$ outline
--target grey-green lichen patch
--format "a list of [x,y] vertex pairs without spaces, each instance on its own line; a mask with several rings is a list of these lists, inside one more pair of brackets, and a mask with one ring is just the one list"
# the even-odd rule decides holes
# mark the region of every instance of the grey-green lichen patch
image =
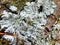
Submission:
[[[41,25],[45,25],[46,24],[46,20],[47,16],[45,15],[49,15],[52,14],[53,12],[55,7],[52,7],[56,4],[51,3],[54,1],[46,0],[37,0],[37,2],[27,2],[25,7],[24,5],[24,10],[20,11],[19,14],[14,14],[10,12],[7,12],[5,9],[2,14],[4,14],[2,16],[3,20],[0,21],[0,24],[2,28],[6,27],[8,28],[4,31],[6,32],[13,33],[13,32],[17,34],[19,38],[23,39],[25,41],[25,45],[30,45],[28,44],[32,45],[29,43],[33,43],[35,45],[49,45],[50,43],[49,44],[49,40],[51,37],[51,33],[50,32],[46,35],[44,35],[44,29],[45,27]],[[43,11],[38,13],[38,10],[41,5],[43,5]],[[6,36],[5,34],[4,38],[6,37],[10,37],[8,35]],[[13,39],[12,39],[12,40],[16,41]],[[12,38],[7,38],[10,39]],[[49,4],[49,5],[48,6],[48,4]],[[52,29],[51,28],[51,30],[52,30]],[[54,36],[54,33],[53,34]],[[52,44],[51,43],[51,45],[52,45]],[[51,12],[52,12],[52,13],[51,13]]]

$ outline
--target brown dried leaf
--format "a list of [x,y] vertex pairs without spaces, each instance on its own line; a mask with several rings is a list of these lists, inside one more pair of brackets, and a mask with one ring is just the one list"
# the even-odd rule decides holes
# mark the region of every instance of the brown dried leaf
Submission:
[[45,26],[47,27],[51,27],[55,22],[56,21],[56,17],[53,15],[49,15],[47,18],[47,22]]
[[53,0],[56,5],[60,0]]
[[56,7],[53,14],[57,17],[55,18],[59,18],[60,16],[60,8],[58,7]]

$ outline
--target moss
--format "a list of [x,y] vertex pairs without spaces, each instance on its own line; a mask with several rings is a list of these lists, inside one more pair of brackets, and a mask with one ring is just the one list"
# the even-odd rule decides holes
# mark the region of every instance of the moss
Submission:
[[32,0],[1,0],[0,4],[4,4],[9,3],[10,5],[14,5],[15,6],[20,10],[24,7],[26,2],[30,2]]
[[0,39],[0,45],[9,45],[7,40],[3,39]]
[[60,24],[60,20],[58,20],[57,23]]
[[9,3],[12,5],[14,5],[18,7],[19,10],[20,8],[20,10],[24,7],[25,3],[30,1],[32,0],[9,0]]

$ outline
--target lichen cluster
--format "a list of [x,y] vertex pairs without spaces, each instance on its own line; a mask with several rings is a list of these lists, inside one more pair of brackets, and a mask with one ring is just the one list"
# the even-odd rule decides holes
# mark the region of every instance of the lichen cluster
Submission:
[[[24,45],[59,45],[56,43],[60,43],[60,35],[59,37],[60,33],[60,24],[57,23],[60,23],[60,19],[57,21],[56,22],[50,29],[50,27],[45,30],[46,26],[45,28],[45,23],[46,25],[47,21],[48,16],[51,16],[51,13],[52,15],[56,6],[54,2],[52,1],[54,0],[36,0],[36,2],[27,2],[28,1],[30,0],[11,0],[9,1],[8,1],[10,5],[14,5],[14,6],[18,7],[18,9],[22,11],[18,12],[18,14],[15,14],[11,12],[9,12],[5,10],[4,10],[2,14],[4,15],[1,16],[2,18],[1,22],[0,20],[1,29],[5,28],[6,27],[5,31],[3,32],[13,33],[17,35],[18,35],[19,39],[22,39],[24,43]],[[22,43],[20,41],[18,42],[19,41],[14,39],[16,39],[15,36],[11,36],[4,34],[2,38],[5,38],[6,40],[10,39],[8,40],[12,42],[10,43],[13,45],[19,45]],[[19,44],[16,44],[17,41],[18,43]],[[8,45],[7,43],[6,45]],[[26,2],[26,5],[25,3]],[[24,10],[21,10],[22,9]],[[53,22],[53,19],[52,20]]]

